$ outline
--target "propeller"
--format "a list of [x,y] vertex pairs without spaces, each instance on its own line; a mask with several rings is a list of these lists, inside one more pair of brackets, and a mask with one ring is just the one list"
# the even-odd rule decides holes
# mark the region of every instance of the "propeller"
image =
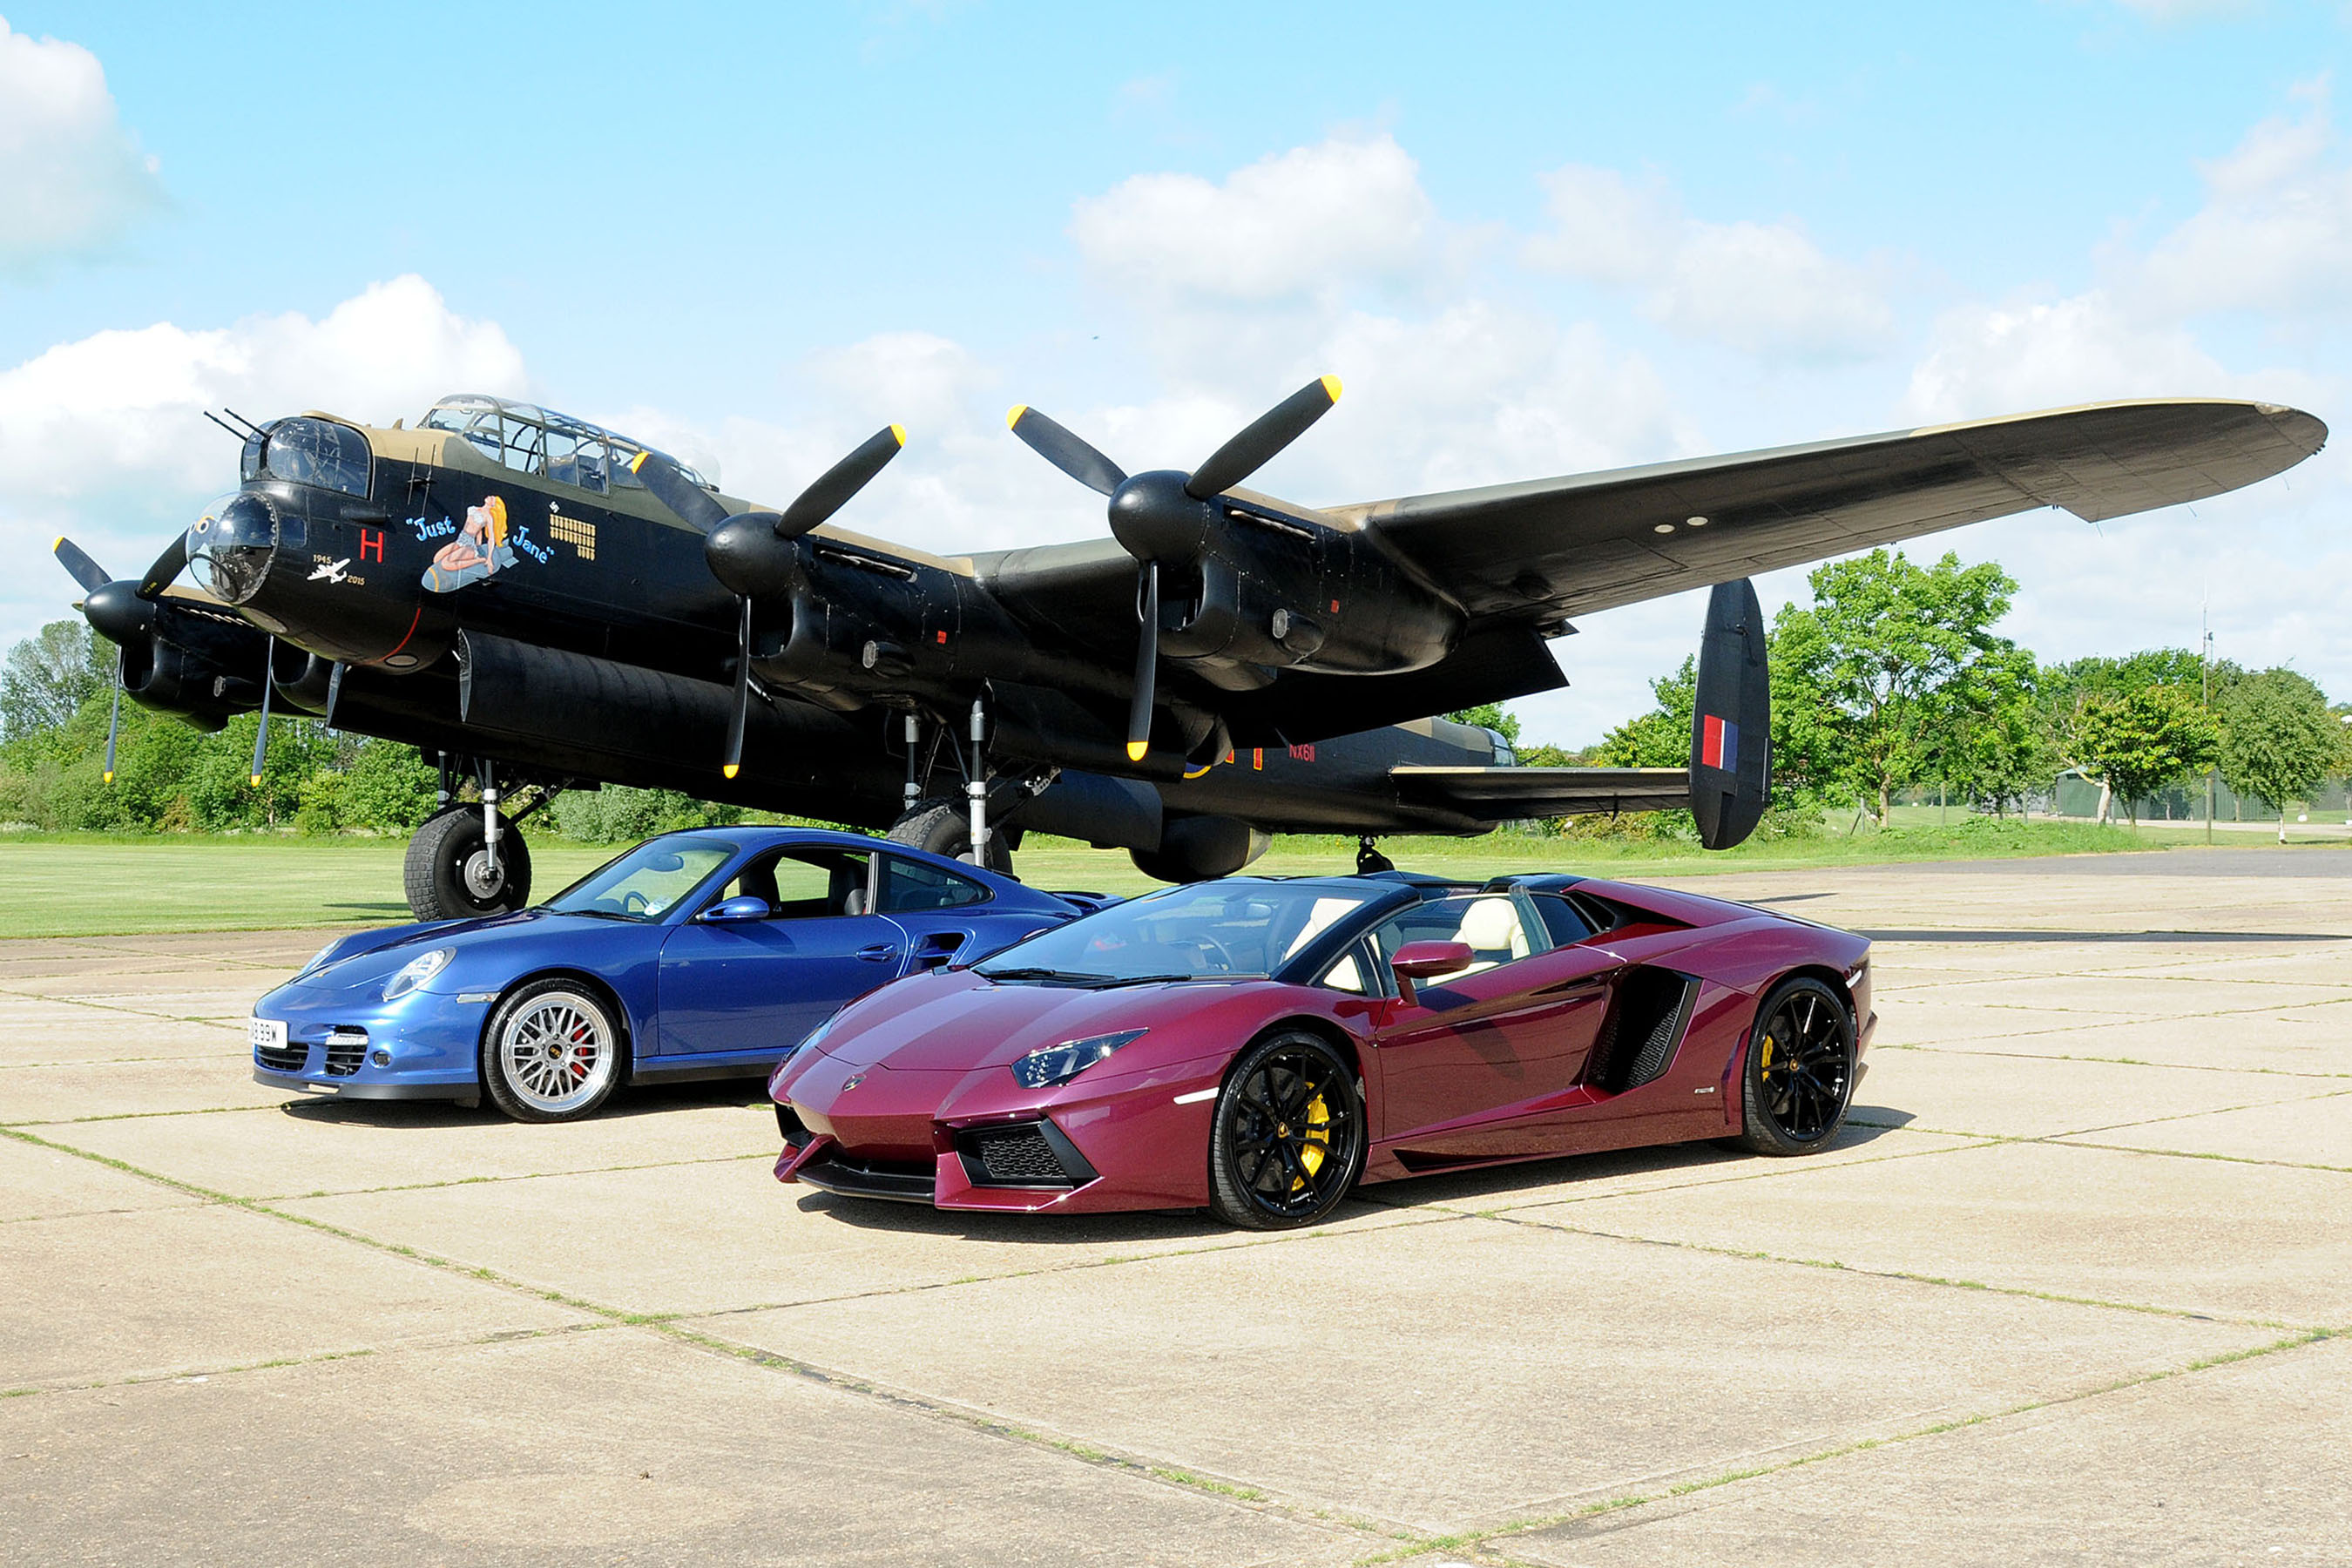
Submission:
[[782,512],[753,511],[729,516],[722,502],[694,481],[670,458],[647,450],[632,461],[631,469],[656,499],[683,520],[704,532],[706,563],[716,578],[740,600],[736,691],[722,772],[730,780],[740,773],[751,689],[752,599],[788,591],[802,574],[797,540],[831,519],[904,448],[905,427],[893,424],[879,431],[816,479]]
[[1156,693],[1160,620],[1159,566],[1164,561],[1188,561],[1201,551],[1205,536],[1223,523],[1210,501],[1244,481],[1297,439],[1336,404],[1342,391],[1339,377],[1327,375],[1307,384],[1232,437],[1190,474],[1161,470],[1129,476],[1104,454],[1050,417],[1024,404],[1008,412],[1007,426],[1016,437],[1066,474],[1109,499],[1109,520],[1114,537],[1139,563],[1139,643],[1127,740],[1129,759],[1139,763],[1146,756]]
[[[84,612],[94,622],[121,620],[128,606],[117,603],[122,595],[109,593],[113,580],[89,554],[62,535],[53,544],[53,553],[85,591]],[[122,644],[128,639],[116,636],[117,655],[102,777],[102,782],[110,784],[114,778],[123,685]]]
[[735,701],[730,717],[722,771],[724,777],[732,780],[740,771],[747,725],[751,678],[750,663],[752,631],[753,602],[748,595],[740,598],[740,615],[739,654],[737,662]]
[[188,558],[187,537],[184,531],[173,539],[150,567],[139,584],[136,595],[142,599],[152,601],[161,595],[186,566]]
[[272,635],[266,644],[259,719],[250,770],[250,785],[257,789],[262,782],[272,693],[274,687],[274,658],[275,638]]
[[55,541],[53,551],[56,557],[86,592],[94,592],[111,581],[110,575],[89,556],[68,539],[61,536]]

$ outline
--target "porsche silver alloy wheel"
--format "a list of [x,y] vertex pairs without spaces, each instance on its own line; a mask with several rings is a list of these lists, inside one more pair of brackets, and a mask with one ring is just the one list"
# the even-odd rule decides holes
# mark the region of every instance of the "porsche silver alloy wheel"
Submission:
[[620,1039],[607,1006],[578,986],[558,980],[522,987],[498,1012],[484,1046],[484,1075],[492,1098],[502,1110],[522,1121],[553,1121],[575,1119],[592,1113],[609,1095],[619,1073]]

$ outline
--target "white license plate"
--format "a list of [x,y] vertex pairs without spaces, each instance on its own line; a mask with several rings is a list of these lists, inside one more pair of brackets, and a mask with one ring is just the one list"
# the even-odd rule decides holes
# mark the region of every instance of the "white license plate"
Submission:
[[249,1045],[254,1049],[283,1049],[288,1042],[288,1026],[286,1022],[257,1017],[249,1018]]

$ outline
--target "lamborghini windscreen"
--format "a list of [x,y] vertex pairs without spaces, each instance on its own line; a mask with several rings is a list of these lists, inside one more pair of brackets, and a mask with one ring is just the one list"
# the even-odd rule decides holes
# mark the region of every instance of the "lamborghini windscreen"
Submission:
[[1298,885],[1244,880],[1228,880],[1173,888],[1118,905],[1023,942],[978,967],[989,978],[1087,983],[1231,976],[1265,977],[1310,941],[1390,889],[1372,887],[1360,895],[1325,883]]

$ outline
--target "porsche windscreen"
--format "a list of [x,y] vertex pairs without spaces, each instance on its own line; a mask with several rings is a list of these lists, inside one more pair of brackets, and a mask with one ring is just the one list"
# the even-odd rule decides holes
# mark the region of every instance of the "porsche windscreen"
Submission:
[[737,846],[726,840],[695,838],[659,838],[636,847],[562,891],[541,906],[554,912],[651,921],[658,919],[734,857]]
[[1367,889],[1361,893],[1329,884],[1229,880],[1173,888],[1123,903],[1023,942],[977,968],[977,973],[991,980],[1087,985],[1224,977],[1266,977],[1322,934],[1381,897],[1387,889]]

